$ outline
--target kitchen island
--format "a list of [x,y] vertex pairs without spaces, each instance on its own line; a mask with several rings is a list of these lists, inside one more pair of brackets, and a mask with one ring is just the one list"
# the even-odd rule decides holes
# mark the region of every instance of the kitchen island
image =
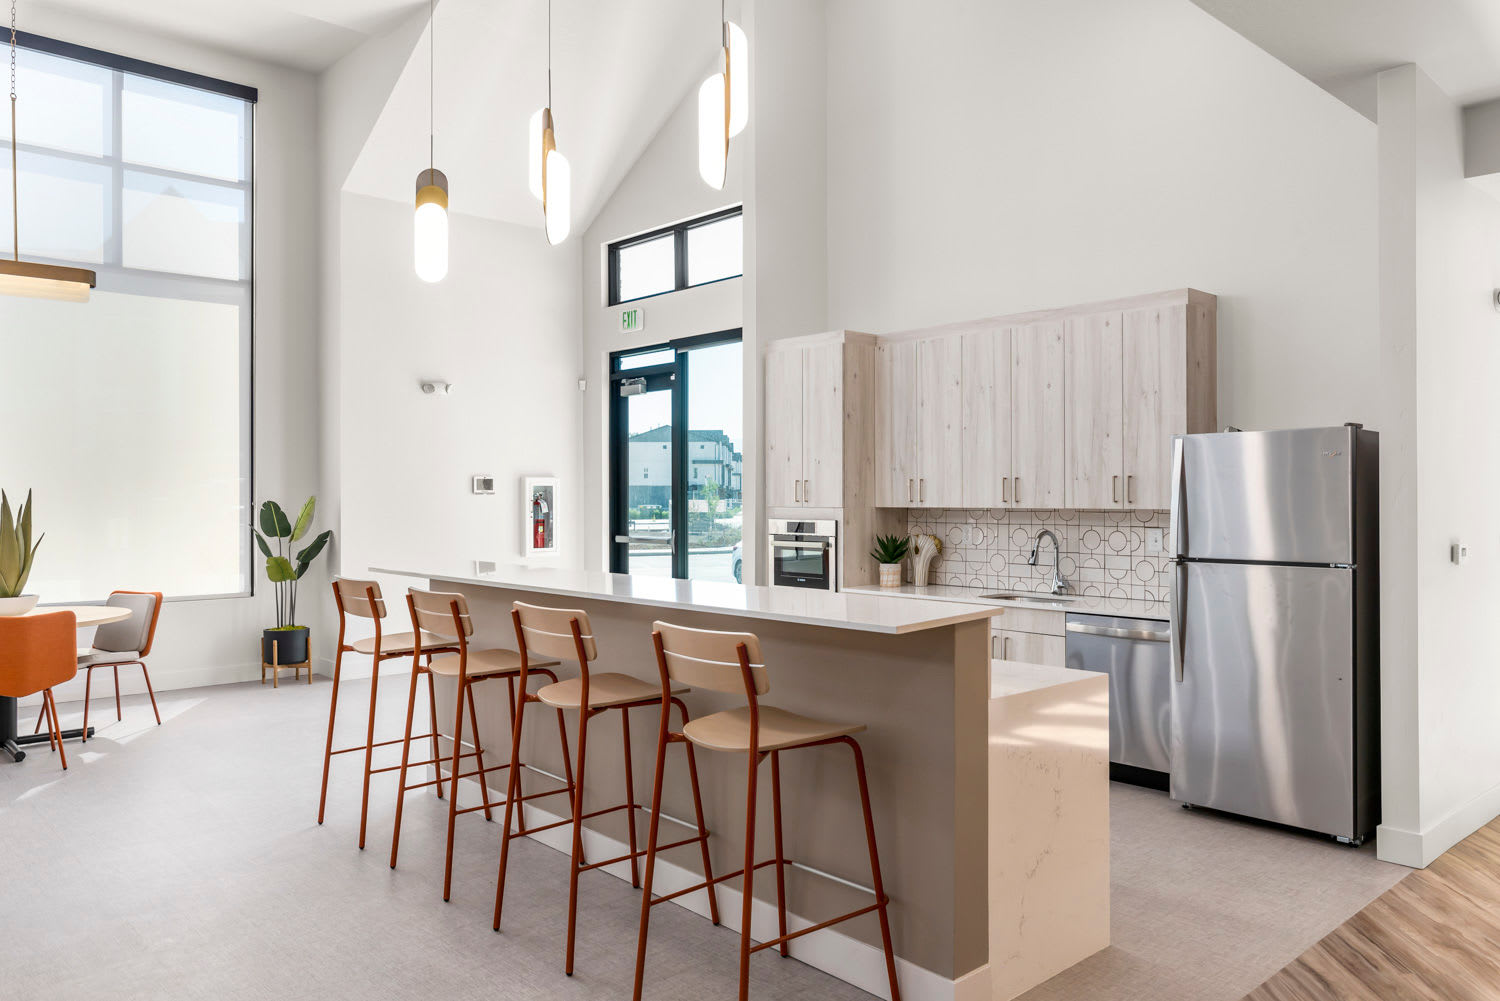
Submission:
[[[650,624],[658,619],[696,628],[755,632],[762,642],[771,684],[763,703],[823,719],[865,723],[864,749],[903,994],[907,999],[1007,999],[1108,944],[1107,692],[1103,676],[989,660],[990,606],[675,580],[538,567],[471,563],[460,566],[377,566],[372,572],[417,577],[467,596],[476,624],[475,645],[516,647],[509,611],[514,600],[587,610],[600,648],[598,668],[658,680]],[[784,763],[783,794],[787,855],[798,865],[787,886],[792,930],[869,901],[853,887],[870,884],[857,788],[847,754],[828,748],[799,753]],[[792,956],[883,997],[888,992],[876,921],[868,916],[796,940]],[[726,755],[701,754],[698,761],[715,865],[730,868],[743,850],[743,763]],[[586,810],[620,803],[625,780],[618,753],[590,755]],[[556,775],[563,771],[551,713],[528,715],[523,751],[528,764]],[[665,817],[693,815],[684,758],[669,754],[662,806]],[[480,704],[480,734],[487,749],[508,748],[503,688],[497,685]],[[658,868],[658,893],[698,880],[693,852],[678,852]],[[757,881],[756,938],[775,937],[774,881]],[[620,853],[624,820],[588,831],[586,854]],[[646,771],[654,752],[654,721],[631,728],[637,777]],[[698,691],[685,698],[695,717],[739,705],[744,699]],[[720,888],[725,925],[737,929],[736,883]],[[770,809],[765,808],[756,842],[770,843]],[[699,892],[678,900],[704,914],[707,899]],[[563,849],[568,835],[559,828],[540,837]],[[454,893],[490,894],[494,887],[458,887]]]

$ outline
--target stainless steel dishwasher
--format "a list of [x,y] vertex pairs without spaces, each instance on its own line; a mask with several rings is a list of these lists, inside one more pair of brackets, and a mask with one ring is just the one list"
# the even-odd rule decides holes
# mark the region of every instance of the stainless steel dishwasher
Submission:
[[1171,728],[1171,667],[1169,623],[1159,620],[1068,612],[1066,619],[1066,665],[1070,668],[1109,674],[1111,778],[1165,789],[1170,766],[1169,747]]

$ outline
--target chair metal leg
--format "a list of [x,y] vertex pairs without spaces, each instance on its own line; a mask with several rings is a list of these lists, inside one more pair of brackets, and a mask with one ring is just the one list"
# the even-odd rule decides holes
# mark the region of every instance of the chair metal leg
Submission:
[[509,843],[512,837],[512,818],[514,813],[520,812],[521,826],[524,827],[524,811],[518,806],[518,784],[521,736],[527,699],[524,683],[519,688],[515,719],[512,728],[512,748],[507,780],[507,794],[502,829],[501,851],[498,865],[496,894],[492,928],[498,932],[501,925],[503,902],[507,871]]
[[[645,955],[647,946],[649,923],[658,837],[666,747],[668,740],[668,709],[664,705],[659,729],[653,777],[653,787],[646,853],[646,863],[639,929],[632,1001],[641,1001]],[[712,884],[709,889],[712,898]]]
[[753,752],[748,754],[744,877],[740,943],[739,980],[738,1001],[748,1001],[749,973],[748,967],[751,949],[751,930],[753,907],[753,885],[755,869],[754,846],[756,823],[757,789],[757,773],[762,754]]
[[89,725],[88,721],[91,701],[91,687],[93,666],[88,666],[85,671],[86,681],[85,703],[84,714],[81,738],[81,742],[86,742],[89,731]]
[[[430,670],[426,672],[430,711],[431,757],[434,763],[434,776],[437,780],[433,784],[438,799],[442,800],[444,796],[443,784],[441,780],[441,764],[442,756],[440,752],[438,715],[436,706],[434,678]],[[432,659],[429,655],[426,663],[430,667]]]
[[[783,844],[780,773],[779,766],[779,752],[773,751],[770,753],[771,765],[774,847],[775,851],[778,913],[778,935],[783,938],[788,934],[785,889],[785,858]],[[783,940],[779,947],[780,956],[789,957],[789,943]]]
[[358,846],[360,850],[365,849],[370,785],[373,765],[373,749],[374,743],[380,661],[377,657],[373,662],[368,712],[367,735],[364,759],[364,765]]
[[[694,746],[690,741],[684,740],[686,751],[700,847],[701,859],[704,869],[705,878],[708,882],[707,888],[711,921],[715,925],[721,924],[717,898],[717,885],[714,880],[708,844],[709,833],[704,818]],[[687,709],[680,699],[673,698],[673,703],[680,709],[684,728],[688,721]]]
[[478,775],[481,787],[481,792],[484,816],[487,822],[493,821],[491,805],[487,780],[487,771],[484,761],[484,755],[478,727],[473,694],[473,687],[472,682],[467,688],[467,700],[470,723],[473,739]]
[[577,899],[580,868],[584,863],[582,840],[582,819],[584,800],[587,732],[590,712],[585,706],[579,713],[579,734],[576,758],[575,785],[573,800],[573,833],[570,866],[568,922],[565,961],[565,974],[571,976],[574,969]]
[[[398,781],[398,793],[395,811],[391,849],[390,864],[391,869],[396,868],[405,792],[406,791],[410,752],[412,726],[415,707],[417,683],[419,668],[414,659],[410,682],[406,720],[403,736],[402,756]],[[434,719],[434,732],[436,727]]]
[[149,672],[145,663],[139,662],[143,672],[143,677],[147,688],[157,725],[161,725],[161,721],[156,701],[154,697],[154,691],[149,676]]
[[622,729],[625,786],[627,804],[626,808],[628,840],[632,888],[640,888],[640,878],[637,853],[636,818],[637,805],[635,800],[633,784],[632,759],[629,720],[629,708],[625,707],[620,710]]
[[59,754],[63,771],[68,768],[62,733],[58,720],[58,715],[54,698],[50,688],[45,693],[44,698],[49,707],[50,727],[55,739],[55,747]]
[[861,747],[857,741],[848,737],[843,737],[854,754],[872,875],[872,886],[878,905],[877,911],[885,956],[890,987],[891,1001],[901,1001],[888,916],[888,901],[884,890],[877,848],[865,768]]
[[453,855],[457,810],[457,796],[460,771],[464,710],[468,679],[461,673],[457,680],[457,693],[452,740],[452,748],[445,867],[442,898],[446,902],[450,900],[451,891]]
[[44,697],[33,731],[34,734],[39,733],[43,721],[46,717],[47,709],[46,701]]
[[336,654],[330,702],[329,719],[325,744],[325,755],[323,765],[320,798],[317,821],[319,825],[324,823],[326,800],[331,763],[332,747],[341,673],[342,648]]
[[113,669],[114,683],[114,691],[117,710],[117,721],[121,721],[123,718],[122,714],[119,675],[119,666],[115,665]]

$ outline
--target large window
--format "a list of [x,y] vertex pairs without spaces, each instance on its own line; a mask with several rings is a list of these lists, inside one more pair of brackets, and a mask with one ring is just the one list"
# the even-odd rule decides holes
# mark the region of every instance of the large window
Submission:
[[611,244],[608,253],[609,303],[613,305],[740,276],[743,270],[742,208],[737,207]]
[[[23,34],[17,69],[21,257],[90,267],[99,285],[86,305],[0,296],[0,353],[7,376],[0,400],[0,482],[16,504],[33,490],[36,533],[45,532],[27,590],[50,602],[98,600],[114,588],[150,588],[177,597],[244,594],[250,589],[252,275],[251,271],[253,90]],[[0,182],[6,195],[0,212],[3,252],[10,254],[10,124],[0,115]]]

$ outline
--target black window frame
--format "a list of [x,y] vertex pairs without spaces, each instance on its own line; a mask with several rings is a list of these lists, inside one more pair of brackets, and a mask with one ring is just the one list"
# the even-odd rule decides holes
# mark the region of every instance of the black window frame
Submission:
[[[704,287],[721,282],[743,277],[743,259],[740,273],[695,284],[688,283],[687,234],[691,230],[743,215],[743,204],[617,241],[608,246],[607,267],[608,303],[611,307],[688,289]],[[621,251],[668,236],[673,236],[674,252],[674,284],[672,288],[629,299],[620,298],[619,273],[619,256]]]

